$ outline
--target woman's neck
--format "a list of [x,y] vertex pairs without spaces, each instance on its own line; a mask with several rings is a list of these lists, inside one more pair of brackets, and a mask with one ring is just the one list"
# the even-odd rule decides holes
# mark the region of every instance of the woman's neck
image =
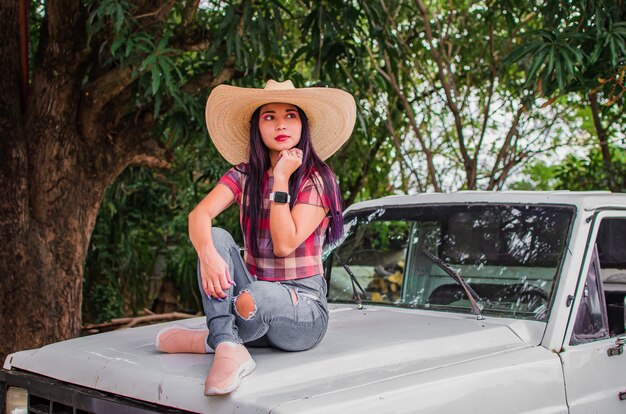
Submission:
[[267,171],[270,176],[273,176],[273,171],[278,161],[278,157],[279,153],[274,151],[269,151],[270,165],[270,166]]

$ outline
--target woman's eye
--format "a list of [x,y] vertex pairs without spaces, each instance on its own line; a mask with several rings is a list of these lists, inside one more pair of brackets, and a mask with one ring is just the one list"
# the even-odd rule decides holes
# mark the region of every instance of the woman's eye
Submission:
[[287,118],[293,119],[298,117],[296,115],[295,113],[288,113],[287,116]]
[[269,121],[273,120],[274,119],[273,115],[265,115],[263,119]]

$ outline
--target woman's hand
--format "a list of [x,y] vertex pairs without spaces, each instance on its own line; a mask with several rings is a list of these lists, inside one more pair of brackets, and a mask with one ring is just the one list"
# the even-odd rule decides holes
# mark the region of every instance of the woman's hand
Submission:
[[298,169],[302,164],[302,157],[303,155],[301,150],[297,148],[292,148],[290,149],[281,151],[278,156],[278,160],[274,168],[273,173],[275,177],[279,177],[287,179],[292,175],[294,171]]
[[227,297],[225,291],[229,289],[233,284],[229,271],[228,265],[220,255],[216,252],[210,253],[208,252],[200,256],[200,267],[202,287],[207,296],[219,299]]

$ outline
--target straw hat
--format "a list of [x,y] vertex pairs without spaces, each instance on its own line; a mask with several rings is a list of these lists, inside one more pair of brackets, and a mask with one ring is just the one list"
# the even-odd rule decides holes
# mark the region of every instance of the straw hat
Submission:
[[260,106],[270,103],[287,103],[296,105],[304,111],[308,120],[312,144],[318,156],[324,160],[336,152],[350,136],[356,120],[356,105],[353,96],[340,89],[320,87],[302,88],[295,88],[291,81],[277,82],[269,79],[264,89],[238,87],[223,85],[217,86],[208,97],[205,115],[208,132],[216,148],[227,161],[234,165],[248,161],[250,126],[250,120],[253,113]]

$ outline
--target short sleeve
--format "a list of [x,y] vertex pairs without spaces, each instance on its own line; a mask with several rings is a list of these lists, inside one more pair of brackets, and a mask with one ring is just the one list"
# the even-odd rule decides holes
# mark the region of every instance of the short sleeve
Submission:
[[331,205],[330,201],[324,193],[324,185],[319,173],[316,172],[304,181],[298,194],[294,205],[301,204],[307,204],[322,207],[326,209],[329,209]]
[[243,164],[233,167],[226,172],[220,179],[218,183],[226,186],[232,191],[236,202],[241,205],[243,187],[244,173]]

